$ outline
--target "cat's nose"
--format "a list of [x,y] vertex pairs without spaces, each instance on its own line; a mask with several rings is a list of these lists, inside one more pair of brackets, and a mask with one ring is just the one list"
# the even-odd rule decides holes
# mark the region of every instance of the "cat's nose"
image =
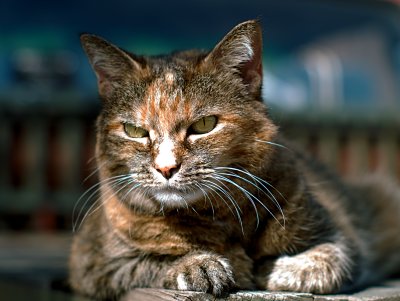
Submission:
[[164,176],[164,178],[168,179],[172,178],[172,176],[178,172],[180,168],[180,163],[179,165],[167,166],[160,167],[156,167],[156,170]]

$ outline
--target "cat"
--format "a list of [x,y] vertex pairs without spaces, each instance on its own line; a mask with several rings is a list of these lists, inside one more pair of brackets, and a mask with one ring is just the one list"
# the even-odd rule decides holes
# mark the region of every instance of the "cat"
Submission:
[[261,96],[262,80],[262,31],[258,21],[251,20],[237,25],[209,52],[194,50],[173,53],[169,55],[148,57],[131,54],[94,35],[82,34],[81,42],[97,77],[102,109],[97,121],[97,137],[96,156],[98,168],[100,197],[96,207],[87,213],[83,223],[73,240],[70,259],[70,283],[75,292],[98,299],[117,299],[134,288],[145,287],[200,291],[222,296],[236,290],[278,290],[321,294],[334,293],[376,281],[400,270],[400,189],[388,181],[370,178],[351,184],[345,183],[324,167],[299,150],[281,135],[271,118]]

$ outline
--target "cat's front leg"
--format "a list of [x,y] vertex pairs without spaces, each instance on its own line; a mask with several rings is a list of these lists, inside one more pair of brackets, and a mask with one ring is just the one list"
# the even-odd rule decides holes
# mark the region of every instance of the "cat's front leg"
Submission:
[[216,296],[220,296],[228,292],[235,287],[234,277],[232,267],[228,260],[221,256],[212,253],[204,252],[196,252],[187,254],[173,263],[167,272],[164,283],[164,287],[172,289],[198,291],[210,293]]
[[291,256],[281,256],[274,260],[270,260],[265,262],[259,267],[258,272],[257,281],[260,288],[277,291],[291,291],[324,294],[336,292],[340,289],[345,282],[351,280],[352,260],[346,250],[341,244],[329,243],[325,243],[316,246],[302,253]]

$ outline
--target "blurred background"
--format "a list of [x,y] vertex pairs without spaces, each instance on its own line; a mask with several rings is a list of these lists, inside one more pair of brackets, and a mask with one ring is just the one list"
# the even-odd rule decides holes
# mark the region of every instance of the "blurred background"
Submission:
[[79,219],[91,203],[83,199],[77,204],[79,197],[97,181],[94,171],[94,121],[99,109],[95,77],[79,44],[79,34],[85,32],[97,34],[122,47],[138,54],[158,54],[181,49],[195,48],[210,49],[235,25],[245,20],[259,18],[264,28],[264,73],[263,94],[273,117],[287,135],[344,176],[356,176],[370,172],[379,172],[400,180],[400,1],[368,0],[305,0],[189,1],[177,0],[121,1],[104,2],[98,1],[2,0],[0,4],[0,279],[10,279],[33,283],[45,289],[63,286],[59,281],[65,277],[65,269],[73,218]]

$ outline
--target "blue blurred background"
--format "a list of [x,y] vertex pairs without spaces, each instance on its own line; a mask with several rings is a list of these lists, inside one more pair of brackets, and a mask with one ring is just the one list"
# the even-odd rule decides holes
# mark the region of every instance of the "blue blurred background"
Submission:
[[[386,110],[399,106],[400,54],[400,28],[399,7],[391,1],[276,0],[222,1],[129,1],[115,0],[111,2],[85,1],[30,1],[17,0],[0,2],[0,74],[1,108],[12,110],[34,109],[75,105],[84,106],[97,101],[94,77],[79,45],[79,34],[85,32],[94,33],[138,54],[155,54],[189,48],[210,48],[236,24],[248,19],[260,18],[264,27],[265,71],[264,94],[267,101],[286,110],[308,110],[313,107],[323,110],[343,109],[368,110]],[[56,100],[55,94],[68,101]]]
[[282,130],[317,157],[331,166],[344,176],[354,176],[369,172],[382,172],[400,180],[400,1],[368,0],[300,0],[194,1],[172,0],[125,1],[121,0],[98,1],[2,0],[0,4],[0,289],[2,278],[26,279],[45,288],[53,287],[54,279],[65,278],[68,249],[73,221],[80,220],[96,198],[78,200],[82,193],[96,183],[94,160],[94,121],[99,109],[95,77],[80,46],[79,35],[84,32],[97,34],[122,47],[138,54],[157,54],[188,48],[210,49],[233,27],[243,21],[256,18],[261,21],[264,31],[264,72],[263,95],[273,117],[281,126]]

